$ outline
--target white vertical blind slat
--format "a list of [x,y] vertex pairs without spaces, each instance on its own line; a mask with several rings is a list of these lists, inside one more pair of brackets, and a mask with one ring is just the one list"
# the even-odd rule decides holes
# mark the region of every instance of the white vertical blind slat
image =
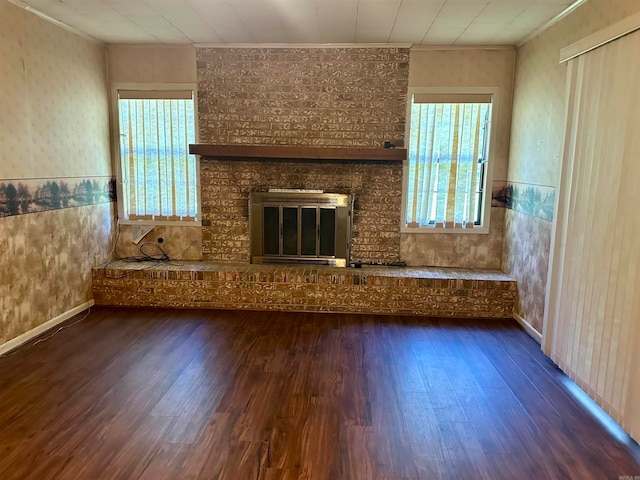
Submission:
[[640,328],[640,216],[637,209],[640,204],[640,163],[637,159],[640,148],[640,93],[636,87],[640,82],[640,65],[629,61],[640,48],[640,31],[569,61],[568,68],[567,126],[558,204],[543,345],[546,352],[586,391],[636,438],[640,435],[640,416],[633,407],[640,401],[640,374],[637,369]]
[[121,156],[124,181],[128,183],[128,187],[123,189],[129,196],[125,195],[125,214],[131,217],[150,216],[161,218],[174,218],[193,219],[197,217],[197,186],[196,175],[192,173],[196,171],[195,157],[188,154],[188,144],[195,141],[195,119],[193,99],[145,99],[119,99],[121,137]]

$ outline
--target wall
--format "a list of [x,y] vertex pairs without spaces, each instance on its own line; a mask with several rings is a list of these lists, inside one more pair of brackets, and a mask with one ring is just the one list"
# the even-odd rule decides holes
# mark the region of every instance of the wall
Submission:
[[90,267],[108,258],[111,244],[113,215],[112,178],[109,155],[108,109],[103,47],[53,25],[6,2],[0,2],[0,83],[4,89],[0,99],[0,253],[0,345],[92,299]]
[[[515,50],[510,48],[478,49],[415,49],[411,50],[409,77],[409,87],[498,87],[500,98],[497,113],[497,131],[495,151],[495,158],[491,159],[494,166],[493,181],[489,194],[500,189],[506,178],[509,149],[510,121],[514,69],[515,65]],[[498,269],[501,263],[501,258],[505,209],[495,205],[490,212],[490,234],[401,234],[401,257],[410,265],[432,265],[437,266]]]
[[[195,49],[189,45],[128,45],[113,44],[106,46],[109,84],[126,83],[188,83],[195,84],[197,80],[196,71]],[[145,243],[157,244],[158,237],[163,239],[162,247],[170,257],[175,259],[198,260],[202,258],[202,232],[200,227],[170,226],[157,226],[135,244],[132,240],[139,238],[134,234],[132,225],[118,225],[118,231],[116,252],[119,257],[137,256],[141,255],[140,246]],[[155,247],[145,247],[145,251],[155,253]]]
[[[411,51],[410,58],[407,49],[349,48],[208,48],[194,49],[189,46],[139,46],[117,45],[108,47],[110,82],[194,82],[197,61],[200,143],[214,143],[381,147],[384,140],[404,138],[407,86],[498,86],[501,92],[494,180],[494,190],[505,186],[514,62],[514,49]],[[392,196],[387,187],[379,192],[386,200],[371,217],[386,215],[382,233],[387,238],[393,228],[394,240],[385,239],[387,246],[375,245],[363,239],[375,237],[375,229],[354,241],[361,244],[362,259],[401,259],[412,265],[429,265],[492,268],[500,268],[505,209],[497,207],[491,210],[491,230],[489,234],[431,235],[399,234],[400,212],[399,184],[394,180],[387,186],[396,185]],[[235,236],[246,225],[248,214],[245,198],[235,199],[241,189],[244,196],[249,189],[246,185],[224,185],[231,179],[248,173],[238,171],[218,184],[212,167],[204,167],[207,173],[201,175],[204,219],[213,225],[203,228],[203,245],[198,242],[198,229],[191,233],[173,229],[164,230],[165,245],[188,245],[196,239],[185,258],[202,248],[205,259],[247,259],[249,254],[243,250],[248,240],[246,234]],[[118,248],[121,255],[137,254],[137,246],[131,243],[131,227],[122,227]],[[344,188],[348,186],[329,182],[324,188]],[[359,166],[353,173],[356,182],[362,182]],[[143,241],[154,241],[159,232],[153,231]],[[304,186],[298,175],[294,180],[297,185]],[[288,182],[285,169],[280,180]],[[374,248],[383,253],[373,255]],[[220,198],[226,202],[221,209]],[[330,163],[327,175],[332,175]]]
[[[327,147],[382,147],[385,140],[402,139],[404,135],[409,53],[406,48],[197,48],[199,130],[201,143],[217,144],[296,145]],[[203,226],[203,255],[205,259],[248,261],[248,193],[252,190],[265,190],[270,187],[283,188],[324,189],[330,192],[355,194],[353,259],[374,262],[398,261],[399,257],[399,229],[402,173],[400,165],[338,162],[222,161],[203,159],[201,163],[201,184],[203,220],[211,225]]]
[[518,49],[517,55],[509,166],[507,184],[513,188],[515,200],[506,213],[502,269],[518,280],[519,299],[515,312],[538,331],[542,333],[552,221],[549,211],[555,200],[555,191],[559,178],[565,122],[564,103],[566,65],[558,63],[560,49],[588,35],[640,10],[640,3],[636,0],[589,0],[563,19]]

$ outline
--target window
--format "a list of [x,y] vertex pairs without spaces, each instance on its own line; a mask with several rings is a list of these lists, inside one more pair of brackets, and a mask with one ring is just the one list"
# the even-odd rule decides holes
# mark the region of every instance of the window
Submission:
[[406,231],[451,229],[455,231],[486,227],[485,214],[485,187],[488,183],[489,149],[492,112],[492,94],[469,94],[412,93],[410,97],[408,159],[405,174],[405,220]]
[[198,217],[198,175],[196,157],[188,153],[188,145],[195,142],[195,103],[192,90],[117,90],[120,166],[122,189],[121,193],[122,215],[124,219],[154,221],[196,221]]

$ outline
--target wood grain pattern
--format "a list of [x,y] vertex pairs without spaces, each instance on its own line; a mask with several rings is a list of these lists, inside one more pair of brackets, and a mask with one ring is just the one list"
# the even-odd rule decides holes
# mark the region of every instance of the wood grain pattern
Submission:
[[218,145],[214,144],[189,144],[189,153],[209,157],[231,159],[235,158],[246,159],[300,159],[323,160],[345,160],[375,162],[382,161],[404,161],[407,157],[407,151],[403,148],[395,148],[391,149],[383,148],[331,147],[291,146]]
[[614,436],[562,386],[567,378],[542,355],[537,346],[516,324],[502,321],[434,319],[417,317],[225,311],[96,308],[85,320],[36,345],[27,345],[0,360],[0,479],[288,480],[553,479],[615,479],[624,475],[640,475],[639,446]]

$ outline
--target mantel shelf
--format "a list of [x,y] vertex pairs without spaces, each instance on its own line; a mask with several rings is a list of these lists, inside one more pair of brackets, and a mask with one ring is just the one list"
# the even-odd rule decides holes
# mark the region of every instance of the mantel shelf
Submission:
[[364,148],[309,147],[291,146],[256,146],[234,145],[192,144],[189,147],[189,152],[203,157],[248,159],[249,158],[257,160],[264,159],[301,159],[324,160],[340,160],[368,162],[400,162],[406,159],[407,155],[406,149]]

